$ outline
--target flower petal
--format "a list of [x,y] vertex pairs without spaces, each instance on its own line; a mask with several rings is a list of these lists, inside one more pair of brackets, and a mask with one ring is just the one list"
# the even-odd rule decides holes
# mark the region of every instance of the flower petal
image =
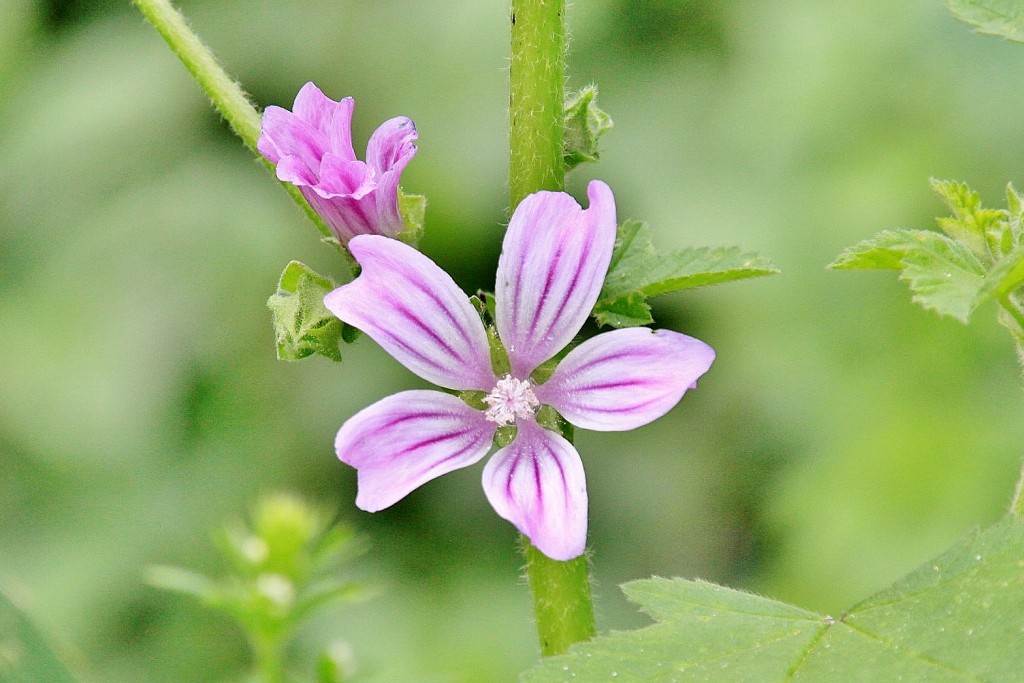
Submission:
[[550,379],[534,391],[538,399],[556,409],[571,423],[582,428],[600,431],[624,431],[649,423],[669,411],[709,368],[715,357],[715,351],[704,342],[672,331],[636,327],[598,334],[574,349],[559,363]]
[[515,210],[505,237],[496,279],[496,328],[508,352],[514,376],[522,378],[567,345],[583,325],[598,297],[610,262],[616,234],[615,203],[610,188],[600,181],[592,181],[588,187],[590,207],[584,211],[567,193],[539,192],[525,198]]
[[328,145],[327,135],[287,110],[276,106],[268,106],[262,115],[261,135],[257,143],[258,151],[276,165],[285,156],[295,156],[310,169],[315,172],[319,168],[320,160]]
[[573,446],[561,436],[539,426],[534,420],[519,420],[517,435],[511,444],[494,455],[483,469],[483,486],[488,499],[498,514],[515,525],[544,554],[556,560],[568,560],[581,555],[585,548],[587,524],[587,496],[584,470],[579,455]]
[[381,124],[372,135],[368,143],[367,150],[366,162],[379,175],[397,166],[399,171],[403,170],[408,161],[417,153],[417,147],[412,143],[419,136],[412,119],[402,116],[390,119]]
[[486,420],[482,412],[471,407],[457,397],[437,391],[418,390],[402,392],[385,398],[364,409],[346,421],[337,434],[335,445],[338,458],[358,470],[357,506],[371,513],[390,506],[424,483],[453,470],[473,464],[481,459],[491,447],[496,425]]
[[331,292],[324,299],[325,306],[339,318],[363,331],[412,372],[433,383],[450,389],[491,391],[495,382],[486,333],[478,315],[467,297],[450,276],[417,250],[396,240],[376,235],[362,235],[352,239],[348,247],[363,270],[354,281]]
[[347,160],[355,160],[351,139],[351,121],[354,108],[354,99],[348,96],[337,102],[329,98],[316,86],[311,81],[301,88],[294,101],[293,110],[295,115],[326,135],[329,144],[328,149]]

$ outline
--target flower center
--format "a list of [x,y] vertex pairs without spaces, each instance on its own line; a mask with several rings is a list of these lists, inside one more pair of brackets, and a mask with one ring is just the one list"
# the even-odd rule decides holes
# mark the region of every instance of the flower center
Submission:
[[483,400],[489,407],[485,413],[485,418],[502,426],[511,425],[518,418],[525,418],[533,415],[540,404],[532,390],[530,382],[517,379],[510,375],[506,375],[496,383],[493,390]]

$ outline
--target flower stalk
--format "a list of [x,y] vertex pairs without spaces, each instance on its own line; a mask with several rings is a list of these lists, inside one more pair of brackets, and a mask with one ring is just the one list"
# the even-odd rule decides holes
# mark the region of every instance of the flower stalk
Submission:
[[[540,190],[562,191],[564,187],[563,115],[565,95],[565,43],[564,0],[512,0],[511,19],[510,102],[510,159],[509,186],[512,211],[527,195]],[[543,656],[555,655],[566,651],[570,645],[590,639],[596,632],[590,585],[587,554],[565,562],[549,559],[523,537],[522,545],[526,561],[527,578],[534,600],[534,612]]]
[[[226,72],[213,53],[191,29],[182,14],[167,0],[132,0],[151,24],[155,27],[204,91],[217,111],[223,116],[235,133],[257,157],[271,174],[275,174],[275,166],[260,155],[257,149],[261,126],[261,116],[242,89]],[[298,188],[289,183],[281,182],[283,187],[325,237],[331,237],[331,232],[302,196]]]

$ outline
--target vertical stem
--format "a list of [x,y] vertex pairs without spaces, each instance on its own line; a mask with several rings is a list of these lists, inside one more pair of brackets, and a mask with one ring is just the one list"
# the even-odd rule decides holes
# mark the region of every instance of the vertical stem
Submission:
[[564,653],[573,643],[591,639],[596,633],[595,621],[590,589],[588,560],[586,555],[565,562],[550,559],[532,545],[525,536],[521,539],[526,561],[526,569],[528,581],[534,600],[534,608],[540,641],[542,657]]
[[513,210],[524,197],[539,190],[564,190],[563,113],[564,109],[565,47],[564,0],[512,0],[511,27],[510,96],[510,186],[511,206]]
[[[261,130],[261,116],[240,86],[229,76],[211,51],[190,28],[182,15],[172,5],[169,0],[133,0],[145,17],[152,23],[207,95],[216,109],[225,119],[235,133],[257,156],[265,167],[276,176],[274,165],[258,153],[257,144]],[[324,236],[331,237],[331,232],[302,196],[297,187],[290,183],[280,182],[283,187],[314,223]]]
[[[563,190],[565,169],[563,149],[565,54],[564,0],[512,0],[510,86],[510,197],[513,210],[524,197],[539,190]],[[585,555],[567,562],[552,560],[539,551],[524,536],[522,543],[529,586],[533,595],[535,616],[543,657],[566,652],[571,644],[590,639],[596,632],[590,587],[588,561]]]

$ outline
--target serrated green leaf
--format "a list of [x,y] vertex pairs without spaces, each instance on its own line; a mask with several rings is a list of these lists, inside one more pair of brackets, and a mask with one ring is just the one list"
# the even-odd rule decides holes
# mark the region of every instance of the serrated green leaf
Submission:
[[614,126],[609,115],[597,106],[598,88],[593,84],[582,89],[565,103],[563,140],[565,168],[567,172],[584,162],[595,162],[599,160],[598,139]]
[[1010,516],[988,530],[968,536],[946,553],[838,617],[816,614],[769,599],[699,581],[650,579],[624,585],[628,597],[656,619],[657,624],[631,632],[614,633],[574,646],[567,655],[549,658],[522,677],[526,683],[582,681],[750,683],[873,683],[898,680],[937,683],[1009,683],[1021,680],[1021,656],[1024,646],[1024,524]]
[[913,293],[913,300],[924,307],[966,322],[977,304],[979,291],[984,283],[985,267],[969,249],[945,235],[933,231],[915,230],[885,231],[844,250],[829,267],[842,270],[869,269],[897,269],[902,271],[900,278],[908,283]]
[[639,293],[633,293],[624,297],[599,302],[595,308],[593,315],[599,325],[619,328],[641,326],[652,323],[651,308],[646,302],[646,297]]
[[323,304],[323,297],[335,288],[333,281],[316,273],[307,266],[297,261],[292,261],[286,266],[279,281],[277,293],[270,297],[267,304],[271,311],[277,345],[277,357],[282,360],[297,360],[316,354],[340,362],[339,340],[343,337],[344,325]]
[[0,593],[0,683],[73,683],[74,679],[43,637],[33,625],[25,614],[14,605],[7,597]]
[[948,0],[948,8],[960,20],[974,27],[977,32],[1001,37],[1016,42],[1024,42],[1024,6],[1017,0]]
[[778,271],[768,260],[753,254],[741,252],[739,248],[690,248],[661,253],[655,249],[650,229],[644,222],[628,221],[619,226],[613,255],[601,294],[593,313],[599,324],[620,327],[638,326],[652,322],[646,298],[685,289],[772,274]]
[[1022,236],[1024,233],[1024,202],[1011,183],[1007,185],[1006,191],[1007,209],[1012,241],[1013,245],[1019,245],[1023,243]]
[[991,261],[1001,255],[1009,244],[1009,228],[1006,210],[982,208],[980,196],[963,183],[952,181],[941,181],[933,178],[930,182],[933,189],[944,201],[953,213],[952,217],[937,219],[937,225],[949,236],[968,247],[982,260]]

